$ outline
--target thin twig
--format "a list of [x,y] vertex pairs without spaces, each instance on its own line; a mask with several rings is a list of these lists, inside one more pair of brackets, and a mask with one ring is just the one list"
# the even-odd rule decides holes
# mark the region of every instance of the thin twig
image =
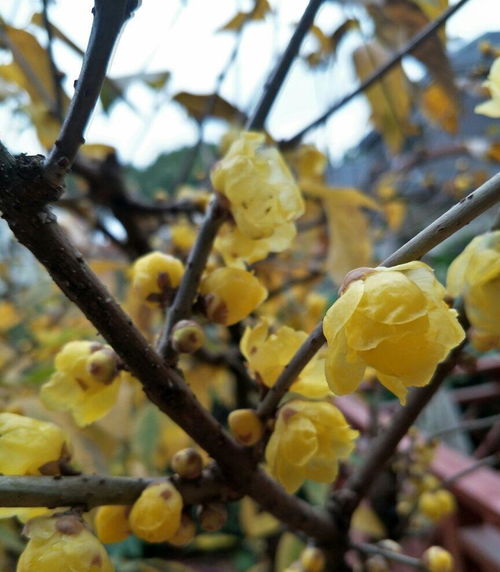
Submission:
[[78,82],[59,136],[49,154],[45,166],[45,176],[52,185],[60,185],[65,175],[75,158],[78,150],[84,141],[84,131],[96,104],[106,72],[110,58],[119,34],[124,23],[137,3],[130,0],[95,0],[94,13],[94,19]]
[[317,12],[322,4],[323,0],[310,0],[309,4],[304,12],[290,41],[277,66],[265,84],[261,98],[254,112],[250,118],[246,126],[247,130],[262,130],[271,108],[274,103],[292,63],[296,57],[305,36],[311,27]]
[[426,435],[426,439],[429,440],[442,437],[442,436],[452,432],[468,430],[470,431],[475,430],[488,428],[498,421],[500,420],[500,414],[492,415],[484,418],[478,419],[465,420],[453,426],[443,428]]
[[62,76],[56,65],[53,50],[53,37],[52,28],[48,14],[48,0],[42,0],[42,15],[47,37],[47,54],[49,61],[52,77],[55,100],[53,112],[59,121],[62,122],[64,113],[63,104],[63,92],[61,84]]
[[[435,246],[443,241],[500,200],[500,174],[497,174],[446,212],[382,262],[381,266],[392,266],[419,259]],[[308,362],[322,346],[326,342],[320,322],[304,342],[290,362],[280,375],[259,406],[259,414],[265,418],[272,414],[291,385]]]
[[442,26],[451,16],[465,4],[469,0],[459,0],[458,2],[444,11],[441,15],[428,25],[402,48],[393,55],[394,56],[373,73],[355,89],[334,104],[318,118],[304,128],[294,136],[289,139],[280,142],[280,148],[290,148],[296,146],[308,132],[324,123],[328,118],[339,110],[355,97],[363,92],[380,79],[396,65],[401,61],[403,57],[411,53]]
[[383,470],[387,461],[391,458],[399,443],[427,404],[440,387],[444,380],[456,365],[456,361],[466,342],[465,340],[451,352],[445,361],[438,366],[430,382],[427,386],[413,390],[410,394],[407,405],[399,409],[393,416],[390,425],[386,431],[380,435],[370,447],[370,450],[362,465],[348,479],[344,488],[338,494],[344,510],[344,514],[352,514],[368,491],[375,480],[376,476]]
[[360,543],[352,542],[350,545],[353,549],[368,555],[380,555],[389,560],[412,566],[419,570],[426,570],[426,568],[420,559],[406,555],[367,543]]
[[440,487],[448,488],[452,485],[457,481],[482,467],[492,465],[500,461],[500,454],[498,453],[480,459],[467,467],[443,480],[440,484]]

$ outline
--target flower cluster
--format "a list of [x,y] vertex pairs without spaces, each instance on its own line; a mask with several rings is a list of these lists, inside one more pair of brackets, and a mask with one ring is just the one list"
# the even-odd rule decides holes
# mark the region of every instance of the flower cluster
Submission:
[[473,328],[472,337],[473,344],[480,350],[486,350],[500,347],[500,230],[483,234],[474,238],[461,254],[450,265],[447,278],[447,288],[452,296],[463,296],[466,315]]
[[43,403],[50,409],[71,412],[77,424],[81,426],[87,425],[103,417],[115,404],[118,394],[120,382],[117,369],[118,362],[116,354],[109,347],[98,343],[86,341],[73,341],[65,345],[57,355],[55,359],[55,371],[48,382],[43,385],[40,392],[40,397]]
[[500,117],[500,57],[496,58],[491,67],[488,79],[484,84],[489,90],[491,97],[491,99],[476,106],[475,112],[481,114],[491,117],[496,118]]
[[323,322],[324,333],[328,344],[326,363],[326,376],[333,393],[346,394],[354,391],[362,380],[366,367],[372,367],[381,383],[405,403],[408,386],[423,386],[429,382],[437,366],[447,355],[449,351],[463,340],[465,334],[457,319],[457,313],[444,302],[445,288],[435,279],[432,269],[424,263],[415,261],[390,268],[359,269],[347,274],[344,292],[328,311]]
[[265,456],[270,472],[289,493],[295,492],[306,479],[329,483],[335,479],[338,468],[338,461],[348,458],[354,448],[354,442],[359,433],[350,428],[341,412],[329,401],[308,401],[295,399],[288,402],[279,410],[274,431],[266,449]]

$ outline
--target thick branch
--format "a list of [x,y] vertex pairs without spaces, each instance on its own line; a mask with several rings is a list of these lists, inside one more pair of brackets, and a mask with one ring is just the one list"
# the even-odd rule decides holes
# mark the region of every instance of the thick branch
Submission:
[[410,54],[424,42],[434,33],[458,10],[469,0],[459,0],[457,3],[447,9],[437,18],[427,26],[402,48],[398,51],[383,65],[362,82],[358,87],[327,109],[321,116],[305,127],[301,131],[291,138],[280,142],[280,148],[290,148],[296,146],[308,132],[323,124],[328,118],[339,110],[350,101],[382,78],[388,72],[401,61],[403,57]]
[[[69,506],[84,505],[88,510],[97,506],[118,504],[127,505],[132,504],[139,496],[146,486],[154,482],[166,480],[159,478],[114,477],[95,475],[82,475],[78,476],[51,477],[41,476],[0,476],[0,507],[33,507],[44,506],[50,508]],[[222,478],[211,471],[206,471],[202,477],[193,481],[181,480],[175,477],[170,479],[183,496],[184,504],[189,505],[198,504],[215,500],[227,500],[231,495]]]
[[106,72],[111,55],[122,26],[130,15],[132,6],[137,4],[128,0],[96,0],[94,10],[94,20],[79,79],[59,136],[48,157],[45,165],[46,177],[53,185],[60,185],[64,176],[75,158],[79,148],[84,141],[83,135],[87,124],[96,104]]
[[[382,266],[392,266],[419,259],[429,251],[485,211],[500,201],[500,174],[497,174],[442,215],[380,264]],[[320,322],[305,341],[269,391],[259,407],[259,414],[265,417],[270,416],[297,377],[308,362],[322,346],[325,340]]]

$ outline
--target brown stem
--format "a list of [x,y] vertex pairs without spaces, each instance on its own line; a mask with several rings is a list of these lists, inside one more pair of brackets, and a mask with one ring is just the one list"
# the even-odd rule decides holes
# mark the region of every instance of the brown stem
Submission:
[[64,177],[75,158],[78,150],[84,141],[83,135],[87,124],[98,98],[109,61],[117,39],[123,25],[137,5],[137,1],[125,0],[95,0],[94,10],[94,19],[88,44],[77,85],[59,136],[50,152],[45,164],[45,175],[48,181],[54,186],[60,186]]

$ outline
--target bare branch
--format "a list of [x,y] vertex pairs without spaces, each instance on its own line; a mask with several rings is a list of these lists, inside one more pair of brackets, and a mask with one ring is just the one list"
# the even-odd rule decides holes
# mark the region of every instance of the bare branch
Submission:
[[52,76],[55,98],[53,113],[62,123],[64,110],[63,107],[63,92],[61,84],[62,75],[57,68],[54,57],[53,48],[53,34],[51,25],[48,14],[48,0],[42,0],[42,15],[47,37],[47,54],[49,61]]
[[59,136],[50,152],[45,165],[45,175],[54,187],[60,185],[65,175],[75,158],[79,148],[84,141],[84,131],[96,104],[106,72],[109,61],[117,39],[123,25],[130,15],[136,3],[129,0],[95,0],[94,12],[94,20],[79,79]]
[[290,41],[277,66],[264,86],[261,98],[255,110],[249,120],[246,127],[247,130],[262,130],[271,108],[274,103],[292,63],[297,55],[303,40],[312,25],[317,12],[322,4],[323,0],[310,0],[309,4],[304,12]]
[[328,118],[339,110],[356,96],[360,94],[382,78],[389,71],[401,61],[403,57],[410,54],[423,43],[433,34],[458,10],[469,0],[459,0],[456,4],[452,5],[437,18],[427,26],[402,48],[398,51],[382,66],[363,81],[358,87],[327,109],[321,116],[305,127],[301,131],[291,138],[280,142],[280,148],[287,149],[296,146],[308,132],[323,124]]

